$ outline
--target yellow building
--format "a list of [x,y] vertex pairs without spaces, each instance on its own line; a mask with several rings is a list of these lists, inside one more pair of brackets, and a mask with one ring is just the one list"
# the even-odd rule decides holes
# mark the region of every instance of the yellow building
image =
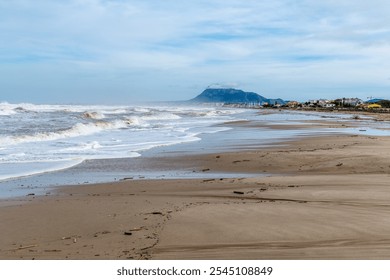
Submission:
[[382,106],[378,104],[374,103],[375,104],[371,104],[366,107],[370,109],[378,108],[382,108]]

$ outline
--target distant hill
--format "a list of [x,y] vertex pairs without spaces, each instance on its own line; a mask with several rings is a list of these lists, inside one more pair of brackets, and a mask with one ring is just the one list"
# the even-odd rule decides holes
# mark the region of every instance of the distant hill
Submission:
[[381,99],[375,98],[377,99],[372,99],[365,102],[366,103],[377,103],[385,99]]
[[286,103],[281,99],[272,99],[266,98],[256,93],[252,92],[246,92],[238,89],[230,88],[208,88],[196,97],[190,100],[191,102],[204,103],[253,103],[262,104],[266,103],[271,104],[280,104],[282,105]]

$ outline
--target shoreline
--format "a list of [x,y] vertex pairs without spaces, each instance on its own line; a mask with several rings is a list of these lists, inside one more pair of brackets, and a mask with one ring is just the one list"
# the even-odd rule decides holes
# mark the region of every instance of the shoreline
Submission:
[[387,222],[390,213],[388,187],[390,175],[390,138],[381,136],[346,135],[301,138],[271,147],[250,147],[237,151],[202,154],[190,153],[183,156],[174,153],[167,157],[153,158],[156,168],[189,167],[201,174],[216,172],[267,174],[259,177],[215,178],[143,180],[130,179],[119,182],[61,187],[47,196],[32,196],[1,203],[0,217],[4,228],[0,246],[0,259],[386,259],[390,258],[390,226]]
[[[322,116],[328,119],[298,120],[290,123],[269,122],[267,118],[269,114],[277,114],[279,110],[270,109],[272,112],[253,111],[255,115],[261,116],[259,120],[238,120],[215,125],[226,129],[216,133],[204,133],[199,135],[200,141],[188,142],[172,145],[156,147],[143,151],[140,157],[97,159],[85,160],[81,163],[69,168],[10,179],[0,181],[0,199],[9,199],[31,195],[46,195],[62,185],[76,185],[119,181],[125,178],[141,179],[188,178],[200,178],[206,174],[192,171],[191,166],[186,166],[186,161],[174,169],[167,159],[183,154],[199,154],[219,152],[241,151],[272,147],[276,147],[280,145],[288,145],[289,141],[315,135],[331,135],[336,133],[353,134],[366,134],[381,135],[386,134],[383,129],[390,129],[379,126],[383,123],[370,122],[375,129],[367,128],[366,119],[354,119],[353,117],[340,120],[328,118],[331,114]],[[165,164],[154,165],[154,161],[159,161],[163,157]],[[282,114],[292,112],[293,117],[295,111],[290,110]],[[269,131],[274,135],[269,139]],[[243,175],[249,172],[239,172]],[[262,134],[268,134],[265,138]]]

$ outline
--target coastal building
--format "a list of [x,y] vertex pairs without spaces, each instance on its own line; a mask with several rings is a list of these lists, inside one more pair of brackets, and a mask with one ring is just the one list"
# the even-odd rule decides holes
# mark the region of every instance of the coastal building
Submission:
[[286,103],[286,107],[293,108],[297,108],[301,106],[302,106],[300,102],[296,101],[290,101]]
[[355,107],[361,104],[363,104],[363,101],[361,99],[357,98],[339,98],[341,99],[337,99],[334,101],[335,105],[339,106],[340,107]]
[[307,103],[308,106],[311,107],[317,107],[330,108],[335,106],[334,101],[326,99],[319,99],[315,100],[309,100]]
[[372,109],[377,109],[382,108],[382,106],[378,104],[375,103],[367,105],[367,108]]

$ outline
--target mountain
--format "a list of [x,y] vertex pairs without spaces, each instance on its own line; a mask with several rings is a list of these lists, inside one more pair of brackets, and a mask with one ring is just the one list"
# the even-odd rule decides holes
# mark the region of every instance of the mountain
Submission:
[[366,103],[377,103],[383,100],[384,99],[374,98],[376,99],[372,99],[365,102]]
[[265,103],[272,104],[286,104],[282,99],[269,99],[262,96],[256,93],[252,92],[246,92],[238,89],[228,88],[208,88],[196,97],[190,100],[191,102],[204,103],[254,103],[261,104]]

